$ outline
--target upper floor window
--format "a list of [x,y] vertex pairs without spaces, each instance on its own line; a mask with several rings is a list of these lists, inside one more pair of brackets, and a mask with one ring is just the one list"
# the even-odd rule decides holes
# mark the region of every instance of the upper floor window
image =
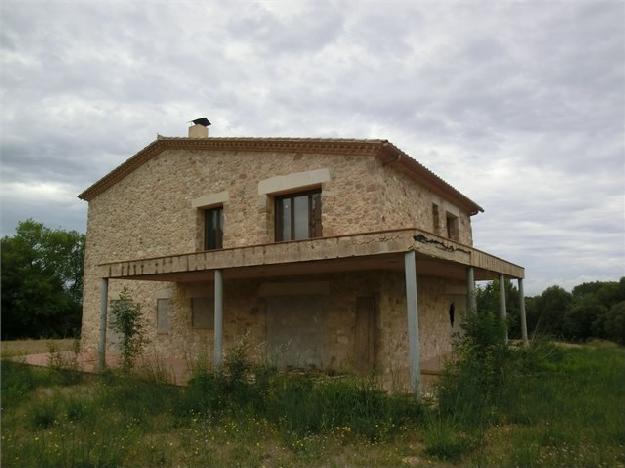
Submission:
[[457,241],[459,240],[459,221],[458,217],[448,212],[447,213],[446,219],[447,229],[447,237],[452,240]]
[[216,207],[205,210],[204,250],[210,250],[219,249],[223,248],[223,207]]
[[294,240],[318,237],[322,236],[321,211],[321,190],[292,194],[275,198],[275,215],[276,225],[275,227],[276,241],[283,241]]
[[433,203],[432,206],[433,229],[433,234],[439,234],[440,224],[439,212],[439,208],[437,204]]

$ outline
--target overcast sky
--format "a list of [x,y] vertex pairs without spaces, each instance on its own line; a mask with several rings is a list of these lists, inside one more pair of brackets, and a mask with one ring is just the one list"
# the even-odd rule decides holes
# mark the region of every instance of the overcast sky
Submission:
[[85,231],[87,204],[76,197],[86,187],[153,140],[157,134],[186,136],[186,121],[199,116],[210,117],[212,136],[308,136],[388,139],[486,208],[473,219],[475,246],[525,266],[529,294],[556,283],[568,288],[585,280],[614,279],[625,274],[625,3],[621,1],[519,2],[353,2],[341,1],[289,2],[42,2],[2,0],[0,29],[2,200],[2,234],[12,234],[18,221],[30,217],[55,227]]

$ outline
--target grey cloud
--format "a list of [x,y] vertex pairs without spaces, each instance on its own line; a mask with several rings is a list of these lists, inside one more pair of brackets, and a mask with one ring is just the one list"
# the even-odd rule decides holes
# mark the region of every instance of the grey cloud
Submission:
[[[75,195],[155,138],[155,134],[184,135],[188,119],[206,114],[213,121],[212,134],[219,136],[311,136],[388,138],[485,207],[487,212],[474,217],[476,245],[527,266],[530,294],[555,281],[571,287],[576,281],[621,276],[624,268],[625,106],[625,5],[616,2],[534,3],[400,3],[376,4],[347,1],[298,3],[81,3],[36,3],[4,1],[0,18],[0,55],[2,184],[12,187],[13,193],[3,193],[2,232],[10,233],[19,219],[32,216],[51,224],[82,229],[86,207]],[[44,205],[32,194],[50,193]]]

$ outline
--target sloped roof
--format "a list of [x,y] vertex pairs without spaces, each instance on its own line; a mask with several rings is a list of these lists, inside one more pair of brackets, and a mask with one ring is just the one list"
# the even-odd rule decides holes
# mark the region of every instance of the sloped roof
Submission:
[[477,204],[414,159],[386,140],[372,139],[335,139],[313,138],[187,138],[158,136],[156,140],[129,158],[80,194],[79,198],[87,201],[102,193],[147,161],[166,150],[217,151],[236,151],[258,153],[262,152],[354,155],[379,157],[381,161],[402,171],[435,193],[453,201],[472,215],[484,210]]

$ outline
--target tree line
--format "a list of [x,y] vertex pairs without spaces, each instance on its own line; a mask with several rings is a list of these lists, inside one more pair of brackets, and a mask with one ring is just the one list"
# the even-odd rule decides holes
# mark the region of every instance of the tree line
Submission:
[[[80,335],[83,289],[84,235],[77,232],[50,228],[29,218],[19,223],[15,234],[1,238],[1,282],[2,294],[1,339],[76,337]],[[539,295],[526,298],[528,332],[573,341],[582,341],[592,338],[606,339],[625,344],[625,276],[618,281],[598,281],[579,284],[569,292],[556,285],[548,287]],[[511,338],[520,338],[519,293],[511,281],[505,280],[509,333]],[[497,280],[476,289],[478,311],[499,314],[499,282]]]
[[1,335],[2,339],[79,337],[80,333],[82,310],[84,247],[85,236],[75,231],[48,228],[41,223],[29,219],[19,223],[13,236],[3,236],[1,240]]
[[[558,285],[549,286],[539,295],[525,298],[528,332],[532,335],[538,335],[570,341],[585,341],[592,338],[606,339],[625,345],[625,277],[621,277],[619,281],[603,281],[585,282],[575,286],[570,293]],[[505,280],[506,301],[509,332],[511,338],[520,338],[519,291],[510,280]],[[499,280],[496,280],[476,289],[478,312],[499,313]]]

